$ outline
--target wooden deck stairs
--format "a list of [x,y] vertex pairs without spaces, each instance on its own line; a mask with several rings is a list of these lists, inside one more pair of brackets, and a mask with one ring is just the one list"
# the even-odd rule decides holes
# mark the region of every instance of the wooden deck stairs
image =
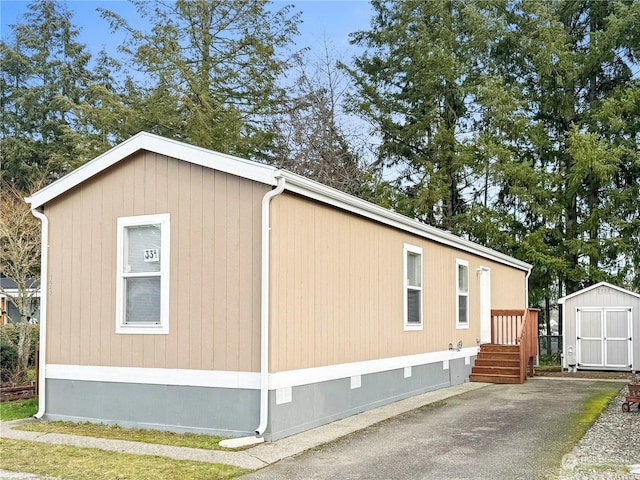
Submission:
[[535,357],[538,353],[538,339],[537,310],[526,309],[528,310],[492,310],[492,343],[481,345],[469,381],[505,384],[520,384],[524,382],[527,376],[533,376]]

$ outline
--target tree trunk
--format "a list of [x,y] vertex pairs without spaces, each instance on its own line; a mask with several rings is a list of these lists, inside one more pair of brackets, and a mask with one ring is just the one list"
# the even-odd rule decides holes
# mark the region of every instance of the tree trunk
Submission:
[[18,365],[14,376],[15,378],[15,382],[19,384],[27,384],[29,381],[27,371],[28,373],[32,328],[27,322],[23,321],[18,324],[19,331],[18,348]]

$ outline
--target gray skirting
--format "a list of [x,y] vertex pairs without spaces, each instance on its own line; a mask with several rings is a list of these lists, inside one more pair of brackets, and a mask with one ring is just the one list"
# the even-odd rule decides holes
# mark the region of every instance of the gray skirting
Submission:
[[188,432],[231,437],[252,435],[259,422],[260,391],[256,390],[164,385],[48,379],[46,389],[46,419],[53,420],[86,421],[120,425],[127,427],[147,428],[180,432]]
[[[87,421],[141,428],[220,435],[228,437],[254,435],[259,421],[260,390],[106,382],[47,379],[46,394],[46,419],[53,420]],[[350,377],[292,387],[290,402],[277,404],[275,391],[269,391],[269,421],[265,439],[272,441],[377,407],[419,394],[467,381],[475,358],[466,366],[464,358],[449,361],[449,368],[445,369],[442,362],[411,367],[411,376],[405,378],[404,368],[361,376],[360,387],[352,389]]]

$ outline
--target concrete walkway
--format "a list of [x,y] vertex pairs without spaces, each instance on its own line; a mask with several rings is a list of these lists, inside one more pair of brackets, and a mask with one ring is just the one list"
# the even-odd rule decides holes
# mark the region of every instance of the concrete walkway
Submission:
[[[17,430],[13,427],[35,420],[18,420],[10,422],[0,422],[0,438],[6,438],[46,443],[69,445],[84,448],[93,448],[142,455],[162,456],[174,459],[226,464],[249,469],[258,469],[365,428],[403,413],[489,385],[485,383],[465,383],[416,396],[365,412],[295,435],[273,442],[263,443],[246,450],[233,452],[208,450],[192,448],[150,444],[136,442],[52,433],[45,433]],[[0,470],[0,478],[19,478],[3,476],[4,472]],[[31,476],[22,478],[39,478]]]

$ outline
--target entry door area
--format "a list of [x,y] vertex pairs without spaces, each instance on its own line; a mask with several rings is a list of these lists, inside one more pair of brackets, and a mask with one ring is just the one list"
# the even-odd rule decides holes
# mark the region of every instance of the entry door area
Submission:
[[632,369],[631,308],[621,307],[598,308],[588,307],[577,308],[577,323],[576,327],[577,335],[577,355],[579,367],[588,367]]
[[491,335],[491,280],[490,269],[485,267],[480,267],[478,272],[480,283],[480,316],[481,332],[480,339],[483,344],[491,343],[492,340]]

